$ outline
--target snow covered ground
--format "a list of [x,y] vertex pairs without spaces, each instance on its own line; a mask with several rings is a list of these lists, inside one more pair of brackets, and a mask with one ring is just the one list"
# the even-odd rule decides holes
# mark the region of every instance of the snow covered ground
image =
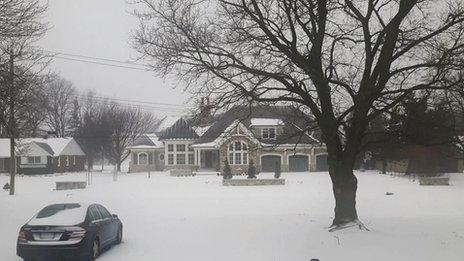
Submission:
[[[358,207],[360,218],[372,232],[366,232],[352,228],[332,233],[327,232],[333,213],[333,200],[328,173],[284,173],[283,177],[287,179],[287,186],[263,187],[222,187],[220,178],[216,176],[201,176],[185,178],[168,177],[166,173],[155,173],[149,180],[146,174],[122,174],[115,183],[110,173],[95,173],[93,185],[82,191],[53,191],[55,181],[74,180],[85,180],[84,173],[39,177],[17,177],[17,196],[8,196],[6,191],[0,191],[0,260],[5,261],[21,260],[15,255],[15,246],[18,229],[34,214],[47,204],[59,202],[100,202],[121,218],[125,226],[124,242],[104,253],[98,260],[105,261],[150,260],[167,261],[217,261],[247,260],[254,261],[302,261],[317,257],[322,261],[346,260],[351,261],[384,261],[391,260],[424,261],[433,260],[464,261],[464,174],[451,174],[451,187],[421,187],[405,178],[376,174],[372,172],[357,173],[359,180]],[[5,175],[0,175],[0,185],[5,184],[9,178]],[[387,196],[385,192],[391,192],[395,195]]]

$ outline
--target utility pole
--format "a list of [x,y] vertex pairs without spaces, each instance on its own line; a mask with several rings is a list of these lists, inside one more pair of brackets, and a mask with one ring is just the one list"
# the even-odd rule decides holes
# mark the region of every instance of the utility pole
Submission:
[[16,128],[15,123],[14,106],[15,108],[14,95],[14,56],[13,49],[10,54],[9,63],[9,70],[10,78],[9,91],[8,96],[9,94],[9,123],[8,130],[9,128],[10,146],[10,187],[9,194],[14,196],[15,192],[15,181],[16,167],[15,144]]

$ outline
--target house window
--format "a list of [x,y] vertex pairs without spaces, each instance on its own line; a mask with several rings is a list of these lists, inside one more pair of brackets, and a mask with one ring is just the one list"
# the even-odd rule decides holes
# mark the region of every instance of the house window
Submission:
[[176,157],[176,164],[179,165],[185,165],[186,163],[186,158],[185,154],[177,154]]
[[73,165],[76,165],[76,156],[73,156]]
[[174,165],[174,154],[168,154],[168,165]]
[[265,139],[275,139],[276,137],[276,129],[274,128],[263,128],[262,131],[262,138]]
[[186,148],[186,145],[184,144],[177,144],[176,149],[177,152],[185,152]]
[[69,156],[66,156],[66,166],[69,166],[70,160],[69,161]]
[[174,150],[174,145],[173,144],[169,144],[168,146],[168,150],[169,152],[173,152]]
[[229,164],[234,165],[243,165],[248,164],[248,147],[246,143],[240,142],[236,141],[238,142],[234,142],[229,145]]
[[57,166],[60,167],[61,163],[60,156],[58,156],[57,159]]
[[148,154],[143,152],[141,153],[139,153],[138,156],[138,164],[141,165],[147,165],[148,163]]
[[27,157],[27,163],[30,164],[41,164],[41,157],[39,156],[33,156],[31,157]]
[[190,153],[189,155],[188,153],[188,164],[193,165],[194,163],[194,154]]

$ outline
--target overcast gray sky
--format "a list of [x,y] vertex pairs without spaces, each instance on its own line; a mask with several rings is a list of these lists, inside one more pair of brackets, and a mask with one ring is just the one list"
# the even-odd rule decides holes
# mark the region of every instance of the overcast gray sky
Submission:
[[[130,11],[134,8],[124,0],[48,0],[49,6],[47,20],[50,24],[51,28],[45,37],[41,40],[40,45],[48,51],[65,53],[126,61],[132,61],[136,57],[136,53],[129,44],[131,32],[137,28],[137,19],[131,15]],[[156,77],[154,73],[69,60],[56,58],[50,68],[72,82],[81,91],[92,89],[102,96],[119,99],[138,100],[160,103],[182,104],[188,99],[188,95],[183,93],[182,88],[172,89],[178,84],[175,79],[167,80]],[[178,114],[172,110],[160,110],[157,114]],[[88,59],[75,56],[65,56],[72,59]],[[95,60],[97,62],[107,62]]]

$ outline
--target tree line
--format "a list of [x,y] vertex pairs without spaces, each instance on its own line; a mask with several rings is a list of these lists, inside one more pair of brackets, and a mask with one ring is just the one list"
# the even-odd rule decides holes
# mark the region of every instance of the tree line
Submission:
[[17,140],[24,137],[52,136],[57,137],[75,137],[87,154],[90,168],[97,153],[103,154],[120,168],[121,162],[126,156],[126,148],[135,140],[153,126],[155,120],[152,114],[144,112],[139,108],[125,106],[116,102],[97,100],[92,92],[86,94],[86,99],[81,99],[79,94],[71,82],[54,73],[50,73],[48,67],[53,58],[37,46],[37,42],[45,35],[49,27],[43,20],[47,10],[47,5],[35,0],[0,0],[0,137],[7,137],[10,141],[10,195],[15,193],[16,156]]

